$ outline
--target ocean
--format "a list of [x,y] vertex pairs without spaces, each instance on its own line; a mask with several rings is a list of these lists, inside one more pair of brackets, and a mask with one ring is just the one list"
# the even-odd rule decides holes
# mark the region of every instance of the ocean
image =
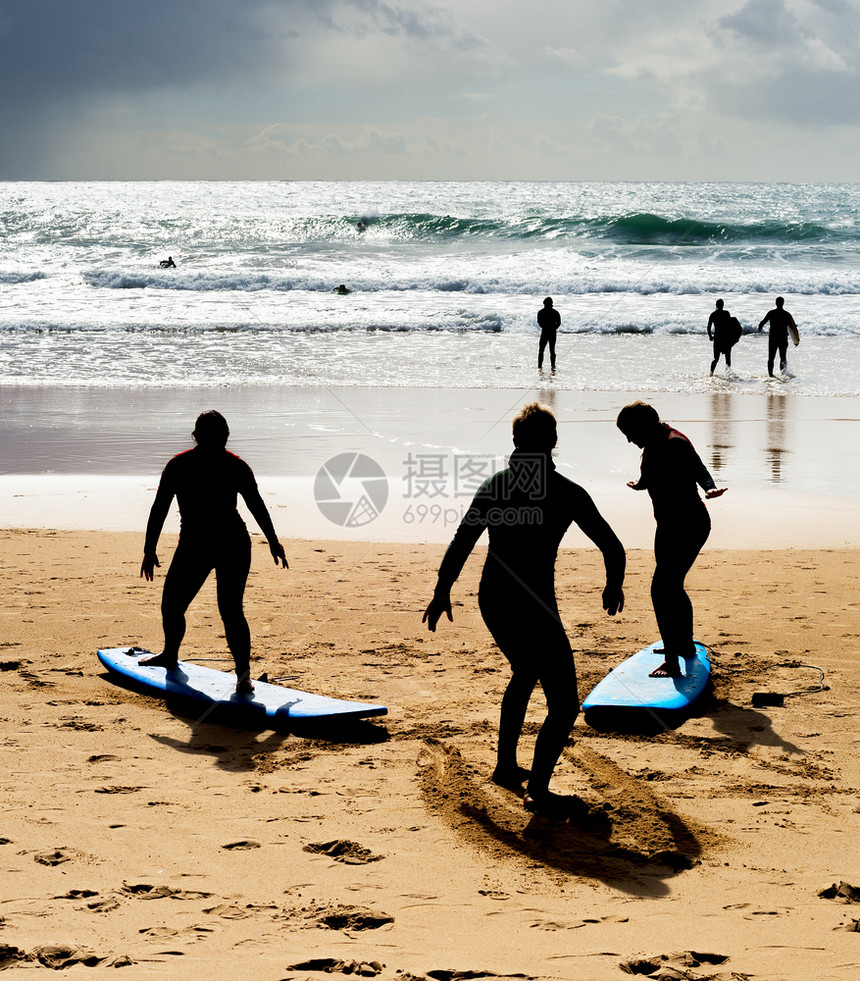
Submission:
[[[860,393],[860,185],[814,184],[449,182],[190,182],[0,183],[0,385],[134,388],[231,386],[528,388],[540,384],[575,392],[763,393],[772,384],[799,394],[844,397]],[[801,344],[789,352],[790,378],[767,382],[765,337],[755,329],[779,293],[799,324]],[[718,296],[745,328],[729,375],[722,365],[711,379],[706,323]],[[536,312],[549,294],[562,317],[557,374],[538,376]],[[170,255],[177,268],[158,267]],[[343,283],[349,295],[332,292]]]

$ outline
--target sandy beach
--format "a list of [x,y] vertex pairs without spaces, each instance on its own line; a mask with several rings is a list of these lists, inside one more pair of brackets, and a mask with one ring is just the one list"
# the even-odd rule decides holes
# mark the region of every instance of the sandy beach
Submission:
[[[712,505],[715,532],[689,578],[700,639],[712,648],[715,690],[702,715],[653,738],[599,734],[580,720],[554,779],[557,790],[582,796],[603,820],[579,826],[530,818],[516,796],[490,783],[500,697],[509,673],[480,619],[476,595],[483,550],[476,551],[455,589],[454,622],[429,635],[420,623],[452,523],[406,521],[406,509],[429,501],[409,497],[403,471],[411,456],[506,455],[513,409],[537,392],[285,392],[117,392],[5,390],[0,581],[5,597],[0,668],[4,820],[0,835],[0,966],[16,975],[45,966],[98,976],[217,978],[304,979],[358,975],[392,981],[510,977],[598,981],[628,977],[779,981],[855,978],[860,967],[856,708],[860,683],[853,647],[860,625],[856,592],[858,509],[848,453],[857,423],[844,400],[664,396],[664,415],[689,433],[729,494]],[[276,570],[259,535],[245,603],[254,640],[253,671],[298,689],[386,704],[388,716],[347,726],[249,733],[183,717],[155,700],[114,685],[95,658],[97,648],[136,644],[159,650],[161,579],[175,541],[175,521],[161,541],[162,569],[153,585],[138,578],[143,528],[161,464],[186,445],[194,410],[222,406],[234,429],[231,447],[254,465],[292,568]],[[613,620],[600,611],[601,557],[577,532],[565,539],[557,570],[560,607],[574,648],[582,696],[621,659],[657,639],[649,595],[653,522],[646,498],[623,486],[637,470],[637,455],[613,429],[618,395],[555,393],[562,465],[588,488],[629,549],[626,610]],[[329,457],[343,451],[369,454],[384,467],[392,491],[386,508],[371,525],[339,528],[321,513],[314,499],[315,473]],[[229,670],[211,581],[191,608],[183,657]],[[537,699],[530,712],[521,762],[527,762],[541,713]],[[783,707],[752,708],[752,695],[789,692]],[[448,482],[441,497],[453,516],[462,503]],[[410,399],[422,408],[406,427],[403,407]]]
[[[159,643],[158,586],[138,579],[140,534],[44,530],[3,531],[2,763],[4,772],[0,964],[14,971],[85,963],[92,978],[126,965],[129,977],[282,979],[356,975],[384,979],[495,977],[611,979],[637,973],[659,978],[849,979],[858,969],[856,890],[827,899],[820,893],[839,883],[859,886],[856,711],[860,682],[851,648],[858,629],[854,550],[705,551],[690,578],[700,635],[714,650],[715,699],[707,714],[654,738],[600,735],[580,722],[555,779],[560,790],[579,794],[610,817],[609,829],[557,825],[530,818],[513,795],[489,783],[499,699],[507,674],[475,608],[480,556],[474,555],[456,589],[455,622],[427,635],[419,623],[442,550],[436,545],[294,540],[289,543],[290,571],[275,570],[259,538],[246,600],[257,652],[253,670],[306,690],[385,702],[389,716],[343,729],[284,733],[235,731],[170,714],[163,703],[114,686],[95,660],[97,646]],[[558,564],[559,594],[585,694],[610,667],[655,636],[648,591],[649,552],[631,551],[625,613],[611,620],[599,610],[599,557],[591,550],[563,550]],[[195,659],[225,659],[211,583],[193,606],[184,654]],[[787,697],[784,708],[752,709],[752,693],[816,688],[823,670],[825,691]]]

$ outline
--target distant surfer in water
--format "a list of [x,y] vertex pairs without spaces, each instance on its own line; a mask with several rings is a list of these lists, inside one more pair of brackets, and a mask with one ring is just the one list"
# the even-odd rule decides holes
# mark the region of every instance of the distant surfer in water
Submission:
[[[528,810],[548,816],[566,816],[585,807],[579,799],[551,794],[548,785],[580,710],[573,653],[559,614],[555,590],[555,565],[558,546],[572,521],[602,550],[607,578],[601,601],[610,617],[624,608],[625,550],[585,490],[556,472],[551,455],[557,441],[557,421],[549,410],[535,403],[525,406],[513,421],[514,450],[507,468],[490,477],[478,490],[442,560],[433,597],[422,618],[432,632],[443,614],[452,621],[450,591],[477,541],[485,529],[489,532],[489,546],[480,584],[478,600],[483,619],[497,645],[510,663],[513,672],[501,703],[497,763],[492,779],[499,785],[522,793],[524,781],[528,781],[523,803]],[[530,698],[538,682],[543,690],[548,712],[536,740],[531,771],[518,766],[517,748]]]
[[734,342],[732,335],[732,317],[728,310],[724,309],[724,303],[723,299],[716,299],[716,309],[710,315],[707,328],[709,338],[713,343],[713,358],[710,369],[710,374],[713,375],[721,355],[724,354],[727,368],[731,368],[731,349]]
[[549,346],[551,369],[554,373],[556,366],[556,335],[561,323],[560,315],[553,305],[552,297],[546,297],[543,302],[543,307],[538,311],[537,321],[541,331],[539,345],[538,368],[542,371],[545,348]]
[[791,314],[784,307],[784,297],[778,296],[775,301],[776,306],[768,312],[758,325],[758,332],[762,331],[765,324],[769,322],[768,365],[768,376],[774,377],[773,370],[777,351],[779,352],[780,362],[780,371],[785,372],[787,368],[787,354],[788,336],[790,328],[796,331],[796,324]]
[[656,526],[654,549],[656,563],[651,585],[652,602],[663,645],[664,662],[651,673],[651,677],[674,677],[680,674],[679,659],[695,656],[692,603],[684,587],[685,578],[710,534],[711,522],[707,509],[698,492],[697,485],[703,488],[707,499],[720,497],[726,489],[719,489],[688,438],[660,420],[657,411],[648,403],[637,401],[624,407],[618,415],[617,426],[628,441],[642,448],[640,478],[627,484],[634,490],[647,490],[652,500]]
[[225,450],[230,431],[225,418],[214,409],[198,416],[193,434],[197,446],[170,459],[163,472],[147,525],[140,575],[152,582],[155,568],[161,566],[155,549],[174,495],[179,507],[181,521],[179,541],[165,579],[161,607],[165,644],[162,652],[139,663],[176,669],[179,651],[186,629],[185,613],[212,570],[216,573],[218,606],[224,625],[226,640],[235,662],[238,693],[251,693],[255,689],[250,679],[250,633],[243,609],[243,597],[251,561],[251,540],[236,507],[239,493],[267,539],[276,566],[288,567],[284,549],[277,537],[267,508],[261,497],[251,468],[239,457]]
[[335,288],[331,291],[339,295],[349,295],[351,291],[342,283]]
[[165,260],[161,260],[159,264],[159,268],[176,268],[176,264],[171,255]]

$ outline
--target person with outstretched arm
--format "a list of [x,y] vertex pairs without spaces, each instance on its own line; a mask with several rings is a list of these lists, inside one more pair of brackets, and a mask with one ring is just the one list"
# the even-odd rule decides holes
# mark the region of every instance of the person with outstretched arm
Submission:
[[656,524],[654,544],[655,566],[651,586],[652,603],[663,644],[663,662],[650,676],[671,678],[680,675],[680,658],[695,656],[692,604],[684,586],[685,578],[710,534],[711,522],[706,506],[699,496],[698,485],[703,488],[707,499],[718,498],[727,488],[718,489],[713,478],[685,435],[661,421],[656,409],[648,403],[637,401],[623,407],[617,418],[617,427],[628,441],[642,448],[640,478],[626,485],[635,490],[647,490],[651,498]]
[[237,509],[237,495],[241,495],[266,538],[276,566],[289,567],[283,547],[279,542],[268,510],[260,494],[251,468],[239,457],[225,450],[230,431],[225,418],[214,409],[198,416],[193,434],[197,446],[172,458],[165,467],[149,517],[140,576],[151,582],[160,563],[155,549],[174,496],[177,500],[181,520],[179,541],[165,579],[161,607],[164,636],[164,651],[138,662],[175,670],[186,627],[185,613],[213,569],[217,579],[217,600],[228,646],[235,662],[237,693],[250,694],[255,690],[250,678],[251,637],[242,604],[251,562],[251,540]]
[[[433,597],[422,618],[432,632],[443,614],[453,621],[450,592],[476,542],[485,530],[489,533],[489,546],[479,588],[479,605],[483,619],[498,647],[510,663],[512,674],[501,704],[497,760],[493,780],[499,785],[521,793],[528,780],[523,803],[527,810],[546,816],[568,816],[585,806],[576,798],[557,795],[548,790],[551,778],[580,710],[573,653],[559,613],[555,590],[555,567],[558,547],[569,526],[575,522],[603,553],[606,576],[601,603],[611,617],[624,608],[623,584],[626,560],[622,545],[586,491],[557,472],[550,455],[557,442],[557,421],[549,410],[535,403],[525,406],[513,422],[514,449],[508,468],[493,475],[478,490],[442,560]],[[530,771],[518,765],[517,750],[530,697],[539,682],[546,700],[547,714],[536,740]]]

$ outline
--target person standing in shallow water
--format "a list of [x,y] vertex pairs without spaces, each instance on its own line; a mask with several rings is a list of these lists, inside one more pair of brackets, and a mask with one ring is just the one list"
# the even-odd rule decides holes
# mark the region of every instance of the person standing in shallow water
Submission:
[[789,327],[796,328],[795,322],[791,314],[784,308],[784,297],[778,296],[775,301],[775,308],[770,310],[761,321],[757,331],[762,332],[764,325],[769,322],[768,365],[768,376],[774,377],[773,370],[777,351],[780,358],[780,371],[785,372],[787,368],[787,351]]
[[663,645],[664,662],[651,673],[651,677],[677,677],[680,673],[680,658],[695,656],[692,603],[684,587],[685,578],[710,534],[711,522],[706,506],[699,496],[697,485],[703,488],[707,499],[720,497],[726,489],[717,489],[714,481],[687,437],[661,421],[657,411],[647,403],[636,401],[624,407],[618,415],[617,426],[628,441],[642,448],[640,478],[627,484],[634,490],[647,490],[651,498],[656,522],[654,549],[656,563],[651,585],[652,602]]
[[731,369],[731,316],[728,310],[724,310],[724,303],[723,299],[716,299],[716,309],[710,314],[707,327],[709,339],[713,342],[713,358],[710,368],[710,374],[713,375],[721,354],[725,354],[726,367]]
[[543,302],[543,307],[538,311],[537,321],[541,331],[539,345],[538,367],[541,371],[543,367],[545,348],[549,346],[551,370],[554,372],[556,368],[556,335],[561,323],[560,315],[553,305],[552,297],[546,297]]
[[[507,468],[490,477],[478,490],[442,560],[433,597],[422,618],[432,632],[443,614],[452,621],[450,592],[476,542],[486,528],[489,534],[489,546],[480,582],[478,607],[494,640],[511,665],[512,674],[501,704],[497,759],[493,779],[498,785],[522,793],[524,781],[528,781],[523,803],[528,810],[547,816],[567,816],[586,806],[576,798],[559,796],[549,791],[551,777],[572,730],[579,708],[574,658],[558,608],[555,590],[555,563],[560,542],[573,521],[603,552],[606,579],[601,602],[610,617],[624,608],[623,584],[626,560],[624,548],[585,490],[556,472],[551,455],[557,441],[557,424],[552,412],[534,402],[524,408],[513,421],[514,450]],[[539,682],[543,690],[548,712],[537,737],[530,771],[518,766],[517,749],[531,695]]]
[[172,458],[164,469],[148,521],[140,576],[151,582],[160,563],[156,552],[157,542],[174,496],[177,500],[181,520],[179,541],[165,579],[161,607],[164,636],[163,652],[138,662],[175,670],[186,627],[185,613],[210,573],[215,570],[219,611],[223,621],[227,643],[235,663],[238,693],[250,694],[255,690],[250,679],[250,631],[243,611],[243,598],[251,561],[251,540],[237,509],[237,495],[241,495],[266,538],[276,566],[289,567],[284,550],[276,535],[269,512],[259,492],[253,472],[243,460],[225,449],[230,430],[224,417],[214,409],[198,416],[193,434],[197,446]]

